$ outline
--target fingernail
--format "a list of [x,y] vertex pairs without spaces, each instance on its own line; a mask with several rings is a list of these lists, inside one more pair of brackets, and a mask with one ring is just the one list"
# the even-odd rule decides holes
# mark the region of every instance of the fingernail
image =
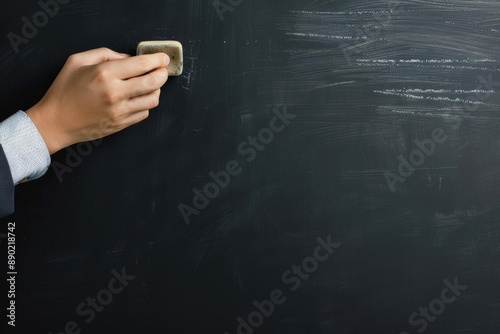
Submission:
[[121,56],[126,57],[130,57],[130,55],[125,53],[120,53]]
[[164,57],[164,62],[165,66],[169,65],[170,61],[170,60],[169,56],[165,54]]

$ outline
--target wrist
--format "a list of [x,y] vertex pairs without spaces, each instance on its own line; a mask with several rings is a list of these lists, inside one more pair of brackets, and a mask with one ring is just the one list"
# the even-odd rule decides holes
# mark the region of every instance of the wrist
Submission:
[[71,145],[70,143],[66,144],[65,141],[65,137],[62,130],[57,129],[57,123],[52,120],[48,112],[43,110],[44,108],[41,103],[39,103],[26,111],[26,113],[33,123],[37,129],[40,134],[46,145],[50,155],[51,155],[61,150],[66,147]]

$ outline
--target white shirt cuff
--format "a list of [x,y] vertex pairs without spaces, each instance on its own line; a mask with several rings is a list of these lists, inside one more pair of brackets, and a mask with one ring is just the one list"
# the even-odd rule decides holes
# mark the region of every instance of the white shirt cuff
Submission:
[[0,141],[10,167],[12,175],[15,185],[24,180],[30,181],[42,177],[47,171],[51,162],[49,151],[44,141],[36,127],[26,113],[20,111],[0,123]]

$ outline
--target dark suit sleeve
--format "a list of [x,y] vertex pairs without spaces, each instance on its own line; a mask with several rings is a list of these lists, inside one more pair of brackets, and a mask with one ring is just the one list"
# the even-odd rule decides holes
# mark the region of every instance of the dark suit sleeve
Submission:
[[2,146],[0,144],[0,218],[4,217],[13,213],[14,211],[14,186],[12,176],[9,165],[3,150]]

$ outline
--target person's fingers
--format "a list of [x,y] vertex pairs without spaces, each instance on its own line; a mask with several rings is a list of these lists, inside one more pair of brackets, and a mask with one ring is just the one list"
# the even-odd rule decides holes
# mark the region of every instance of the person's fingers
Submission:
[[70,56],[69,61],[75,62],[79,66],[84,66],[95,65],[110,61],[121,60],[132,57],[129,54],[119,53],[107,48],[100,48],[80,53]]
[[168,72],[166,68],[161,68],[153,71],[145,75],[138,77],[133,78],[125,81],[125,91],[127,91],[127,97],[132,98],[142,96],[158,90],[167,82],[168,78]]
[[138,123],[141,122],[149,117],[149,110],[145,110],[133,114],[129,116],[126,120],[126,127],[128,127],[130,126]]
[[111,61],[102,65],[114,76],[117,78],[125,80],[140,76],[159,68],[166,68],[170,62],[169,56],[164,53],[155,53],[157,54],[144,55],[132,57],[118,61]]
[[132,99],[128,100],[127,105],[127,113],[132,114],[140,111],[152,109],[158,106],[161,92],[161,90],[157,90],[148,94],[132,98]]

